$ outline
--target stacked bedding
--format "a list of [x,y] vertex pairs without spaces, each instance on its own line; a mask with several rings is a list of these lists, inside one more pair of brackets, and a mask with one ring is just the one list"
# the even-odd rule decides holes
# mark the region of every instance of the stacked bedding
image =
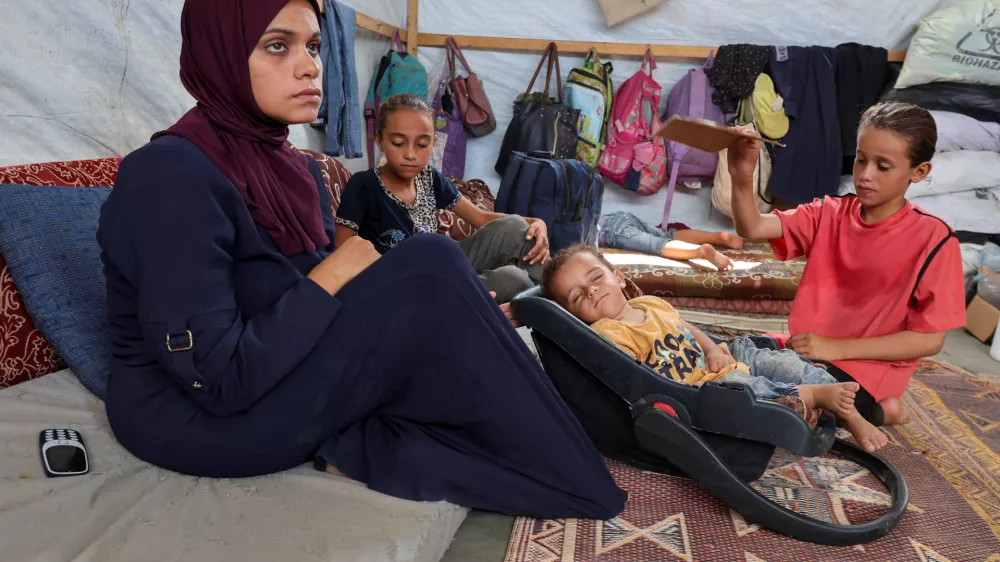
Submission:
[[768,243],[747,240],[741,250],[720,250],[734,261],[735,266],[731,271],[719,272],[705,261],[681,262],[659,257],[611,249],[601,249],[606,257],[646,294],[662,297],[683,313],[685,318],[694,323],[725,327],[741,333],[754,332],[787,332],[787,318],[805,266],[805,260],[801,258],[782,262],[775,257]]
[[[972,130],[981,125],[995,125],[997,143],[993,150],[951,149],[959,145],[949,141],[948,121],[939,119],[940,112],[933,112],[939,127],[938,152],[932,160],[932,171],[924,181],[910,186],[906,198],[925,211],[942,219],[954,230],[984,233],[1000,233],[1000,124],[979,122],[970,118]],[[854,193],[853,179],[850,175],[842,177],[840,194]],[[976,148],[985,147],[980,143]]]

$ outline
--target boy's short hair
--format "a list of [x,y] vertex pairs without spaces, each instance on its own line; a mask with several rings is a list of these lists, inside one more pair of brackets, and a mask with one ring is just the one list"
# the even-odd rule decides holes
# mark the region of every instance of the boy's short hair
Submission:
[[[547,262],[543,268],[540,284],[543,296],[551,300],[555,300],[552,290],[552,283],[555,277],[570,258],[581,253],[587,253],[596,257],[612,272],[621,271],[610,262],[602,253],[592,246],[581,244],[576,244],[559,251]],[[643,295],[642,291],[625,275],[626,286],[623,291],[628,299],[636,298]]]
[[874,105],[864,112],[860,119],[859,130],[869,127],[890,131],[904,137],[908,144],[908,156],[911,167],[915,167],[924,162],[931,161],[935,153],[938,135],[935,121],[930,112],[923,108],[912,104],[897,102],[888,102]]

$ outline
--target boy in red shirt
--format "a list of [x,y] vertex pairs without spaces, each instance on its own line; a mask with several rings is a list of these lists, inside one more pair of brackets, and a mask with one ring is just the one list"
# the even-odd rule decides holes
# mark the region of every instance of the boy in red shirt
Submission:
[[[908,185],[922,181],[929,174],[937,137],[935,122],[926,110],[909,104],[891,103],[873,106],[862,116],[853,175],[857,195],[819,199],[791,210],[765,215],[758,213],[751,179],[761,145],[759,140],[744,139],[728,152],[728,164],[733,180],[733,212],[737,233],[748,238],[769,240],[779,260],[805,255],[808,261],[789,318],[790,335],[777,338],[785,346],[806,357],[829,364],[829,372],[842,381],[857,381],[862,386],[855,403],[858,412],[875,426],[907,422],[908,414],[900,401],[919,359],[941,351],[947,331],[965,325],[964,286],[959,243],[948,225],[905,200]],[[885,444],[886,436],[874,429],[857,441],[865,448],[873,451]]]

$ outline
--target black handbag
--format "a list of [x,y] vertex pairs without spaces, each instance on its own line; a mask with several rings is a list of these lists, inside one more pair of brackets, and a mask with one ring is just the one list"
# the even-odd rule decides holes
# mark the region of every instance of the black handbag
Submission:
[[[577,124],[581,110],[571,108],[563,103],[563,93],[557,47],[555,43],[550,43],[543,54],[532,80],[524,94],[518,96],[514,103],[513,116],[504,136],[495,170],[502,177],[514,152],[541,152],[550,153],[554,159],[570,159],[575,158],[578,136]],[[532,93],[532,89],[547,58],[548,62],[544,92]],[[558,98],[550,98],[550,83],[554,65],[558,91]]]

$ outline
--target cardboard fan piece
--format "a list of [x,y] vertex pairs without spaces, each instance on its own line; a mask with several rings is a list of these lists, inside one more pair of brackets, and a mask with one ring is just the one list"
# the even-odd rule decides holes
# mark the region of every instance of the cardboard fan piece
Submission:
[[763,142],[784,148],[784,145],[770,139],[761,138],[749,131],[743,132],[709,121],[695,120],[673,116],[658,130],[654,133],[655,137],[660,137],[711,153],[716,153],[728,148],[742,138],[757,138]]

